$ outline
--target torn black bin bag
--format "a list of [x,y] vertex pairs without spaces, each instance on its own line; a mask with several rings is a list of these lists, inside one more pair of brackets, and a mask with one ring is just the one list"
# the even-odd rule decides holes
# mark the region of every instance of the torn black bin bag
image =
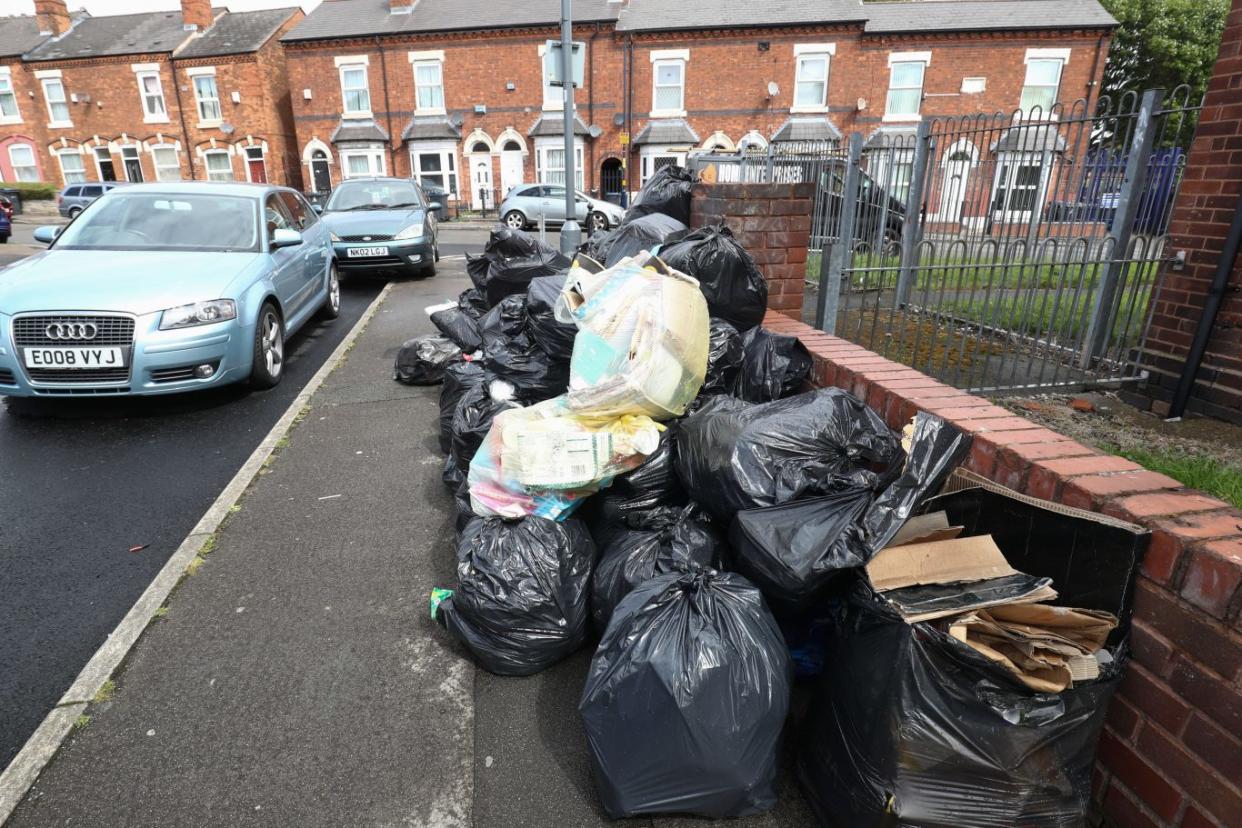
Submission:
[[506,297],[525,293],[531,281],[536,278],[566,272],[571,264],[570,259],[554,248],[540,244],[539,249],[528,255],[517,257],[507,257],[501,260],[492,260],[482,289],[490,306],[494,307]]
[[624,259],[635,256],[643,251],[650,251],[663,245],[677,240],[688,231],[687,225],[674,218],[660,214],[651,214],[636,219],[619,227],[602,243],[599,252],[605,257],[601,260],[606,267],[612,267]]
[[643,216],[654,214],[662,214],[673,218],[685,225],[690,224],[692,191],[696,180],[695,174],[683,167],[676,165],[668,165],[656,171],[646,182],[623,218],[623,226]]
[[485,295],[476,288],[468,288],[459,295],[457,302],[459,308],[468,315],[479,320],[489,309]]
[[463,360],[449,365],[445,370],[439,405],[440,409],[439,422],[439,443],[441,451],[447,454],[450,450],[452,441],[452,421],[460,399],[470,389],[484,382],[486,373],[481,364],[477,361]]
[[534,674],[571,654],[581,646],[587,634],[589,586],[596,550],[586,527],[573,517],[560,522],[532,516],[516,521],[479,517],[468,523],[456,547],[458,584],[452,595],[438,606],[437,617],[471,652],[480,666],[497,675],[520,676]]
[[509,389],[504,382],[488,376],[483,382],[467,390],[460,398],[452,420],[450,450],[442,472],[443,483],[451,489],[455,489],[467,478],[470,463],[490,429],[496,415],[517,405],[509,397]]
[[705,567],[718,568],[725,543],[709,518],[695,503],[684,507],[660,507],[626,516],[601,551],[592,580],[591,607],[597,630],[604,632],[617,604],[636,587],[655,576],[678,572],[691,572]]
[[788,650],[758,590],[738,574],[709,571],[661,575],[644,582],[620,602],[595,654],[579,706],[593,760],[594,775],[605,810],[613,819],[645,814],[684,813],[713,817],[738,817],[771,809],[776,803],[774,784],[781,733],[789,706],[791,672]]
[[710,324],[708,358],[705,380],[699,395],[714,395],[731,393],[742,365],[744,354],[742,336],[735,326],[723,319],[712,318]]
[[1039,502],[983,482],[977,486],[927,499],[924,511],[946,511],[950,524],[963,526],[965,535],[991,534],[1011,566],[1032,577],[1051,579],[1059,594],[1056,605],[1111,612],[1120,619],[1105,645],[1113,660],[1102,664],[1100,679],[1079,683],[1058,694],[1037,693],[1018,682],[1009,672],[944,632],[944,622],[907,623],[860,578],[838,618],[838,633],[829,637],[828,668],[811,699],[800,740],[798,772],[806,797],[824,826],[920,825],[936,828],[1008,828],[1012,826],[1081,826],[1085,822],[1096,745],[1109,702],[1124,668],[1136,577],[1151,533],[1112,518]]
[[775,613],[782,618],[804,615],[815,608],[832,583],[844,573],[867,563],[890,540],[927,497],[939,492],[947,478],[969,452],[972,438],[941,418],[921,412],[916,417],[909,455],[900,475],[877,496],[868,487],[847,488],[823,497],[805,499],[770,507],[739,511],[730,526],[731,568],[749,577],[764,593]]
[[466,270],[477,296],[482,297],[486,306],[486,297],[485,292],[491,260],[486,256],[474,256],[466,253]]
[[494,259],[508,258],[529,256],[549,246],[539,241],[538,237],[523,230],[512,228],[502,223],[498,223],[491,229],[488,241],[484,245],[484,256]]
[[571,359],[575,338],[579,328],[573,323],[560,322],[555,318],[554,309],[565,283],[565,274],[538,277],[531,281],[526,298],[527,330],[530,337],[554,360],[567,362]]
[[675,421],[669,423],[660,436],[658,447],[638,467],[615,478],[611,485],[584,501],[580,514],[588,523],[598,546],[604,547],[628,517],[644,513],[660,507],[680,507],[688,504],[689,499],[678,477],[675,462],[677,425]]
[[661,249],[660,258],[671,267],[698,280],[712,316],[726,319],[743,332],[762,323],[767,310],[768,288],[766,281],[750,254],[736,240],[728,226],[712,225],[695,230],[678,241]]
[[677,473],[691,498],[709,510],[718,520],[728,523],[739,510],[773,506],[806,497],[813,497],[862,486],[878,490],[897,476],[904,456],[899,440],[878,415],[857,398],[837,388],[816,390],[763,405],[751,405],[727,395],[711,398],[698,412],[682,420],[677,433]]
[[743,334],[743,361],[734,386],[733,394],[743,400],[760,403],[784,398],[798,393],[809,377],[813,363],[811,355],[797,337],[776,333],[757,326]]
[[527,329],[526,296],[516,295],[505,298],[482,319],[481,325],[483,364],[490,372],[512,384],[521,400],[528,403],[550,399],[564,393],[567,389],[569,373],[569,360],[554,359],[541,348]]
[[464,310],[458,305],[430,313],[430,320],[442,334],[453,342],[465,353],[473,353],[480,349],[482,343],[479,327],[479,318]]
[[461,361],[462,349],[448,338],[439,334],[428,334],[405,341],[399,350],[394,364],[394,379],[406,385],[433,385],[443,381],[446,368],[455,361]]

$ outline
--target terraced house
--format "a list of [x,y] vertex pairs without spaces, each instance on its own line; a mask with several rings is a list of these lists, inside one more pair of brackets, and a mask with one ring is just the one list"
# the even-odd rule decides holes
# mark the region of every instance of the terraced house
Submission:
[[[301,186],[300,169],[292,144],[293,132],[280,36],[303,19],[297,8],[240,13],[211,8],[210,0],[182,0],[179,10],[95,17],[80,11],[71,17],[63,0],[37,0],[35,17],[9,18],[6,24],[22,31],[35,30],[19,62],[7,64],[20,136],[8,137],[10,166],[15,150],[20,160],[29,156],[16,142],[35,149],[34,176],[63,185],[96,181],[208,180],[270,181]],[[30,180],[29,164],[10,173],[16,180]],[[4,107],[3,85],[0,81],[0,107]]]
[[[636,188],[662,164],[681,163],[698,151],[764,150],[768,145],[811,140],[834,141],[860,130],[873,146],[912,132],[922,119],[1021,109],[1026,117],[1047,118],[1051,107],[1097,97],[1114,21],[1096,0],[908,0],[901,2],[798,0],[770,3],[729,0],[579,0],[574,5],[576,39],[586,43],[585,85],[576,94],[575,146],[577,186],[614,198]],[[325,190],[345,177],[375,174],[413,175],[443,186],[474,208],[492,206],[518,182],[564,182],[561,92],[548,84],[543,68],[545,41],[557,37],[557,0],[326,0],[285,36],[298,143],[309,189]],[[965,163],[1005,148],[961,147],[955,155]],[[899,170],[913,161],[894,151],[888,162]]]

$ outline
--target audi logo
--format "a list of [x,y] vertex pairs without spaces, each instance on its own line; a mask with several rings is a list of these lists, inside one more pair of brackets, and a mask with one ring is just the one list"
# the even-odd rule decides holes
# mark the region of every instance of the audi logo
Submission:
[[98,334],[97,324],[86,322],[88,323],[54,323],[47,326],[44,332],[48,339],[55,340],[93,340]]

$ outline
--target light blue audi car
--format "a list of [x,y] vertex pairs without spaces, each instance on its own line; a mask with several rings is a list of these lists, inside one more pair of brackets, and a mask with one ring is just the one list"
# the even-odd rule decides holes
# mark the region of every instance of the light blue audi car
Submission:
[[340,286],[328,231],[302,196],[294,190],[264,185],[187,182],[136,185],[114,190],[93,203],[65,228],[40,227],[34,237],[50,248],[0,271],[0,396],[143,395],[183,392],[243,381],[260,390],[277,385],[285,372],[285,339],[314,317],[336,318],[340,305]]

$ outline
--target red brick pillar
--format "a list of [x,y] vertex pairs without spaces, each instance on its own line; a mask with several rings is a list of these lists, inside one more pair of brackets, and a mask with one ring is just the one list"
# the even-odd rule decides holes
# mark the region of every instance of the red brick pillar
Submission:
[[800,320],[803,301],[814,189],[814,184],[726,184],[700,184],[696,186],[692,203],[691,226],[696,229],[709,224],[724,224],[730,228],[738,240],[750,253],[768,281],[769,291],[768,308]]

